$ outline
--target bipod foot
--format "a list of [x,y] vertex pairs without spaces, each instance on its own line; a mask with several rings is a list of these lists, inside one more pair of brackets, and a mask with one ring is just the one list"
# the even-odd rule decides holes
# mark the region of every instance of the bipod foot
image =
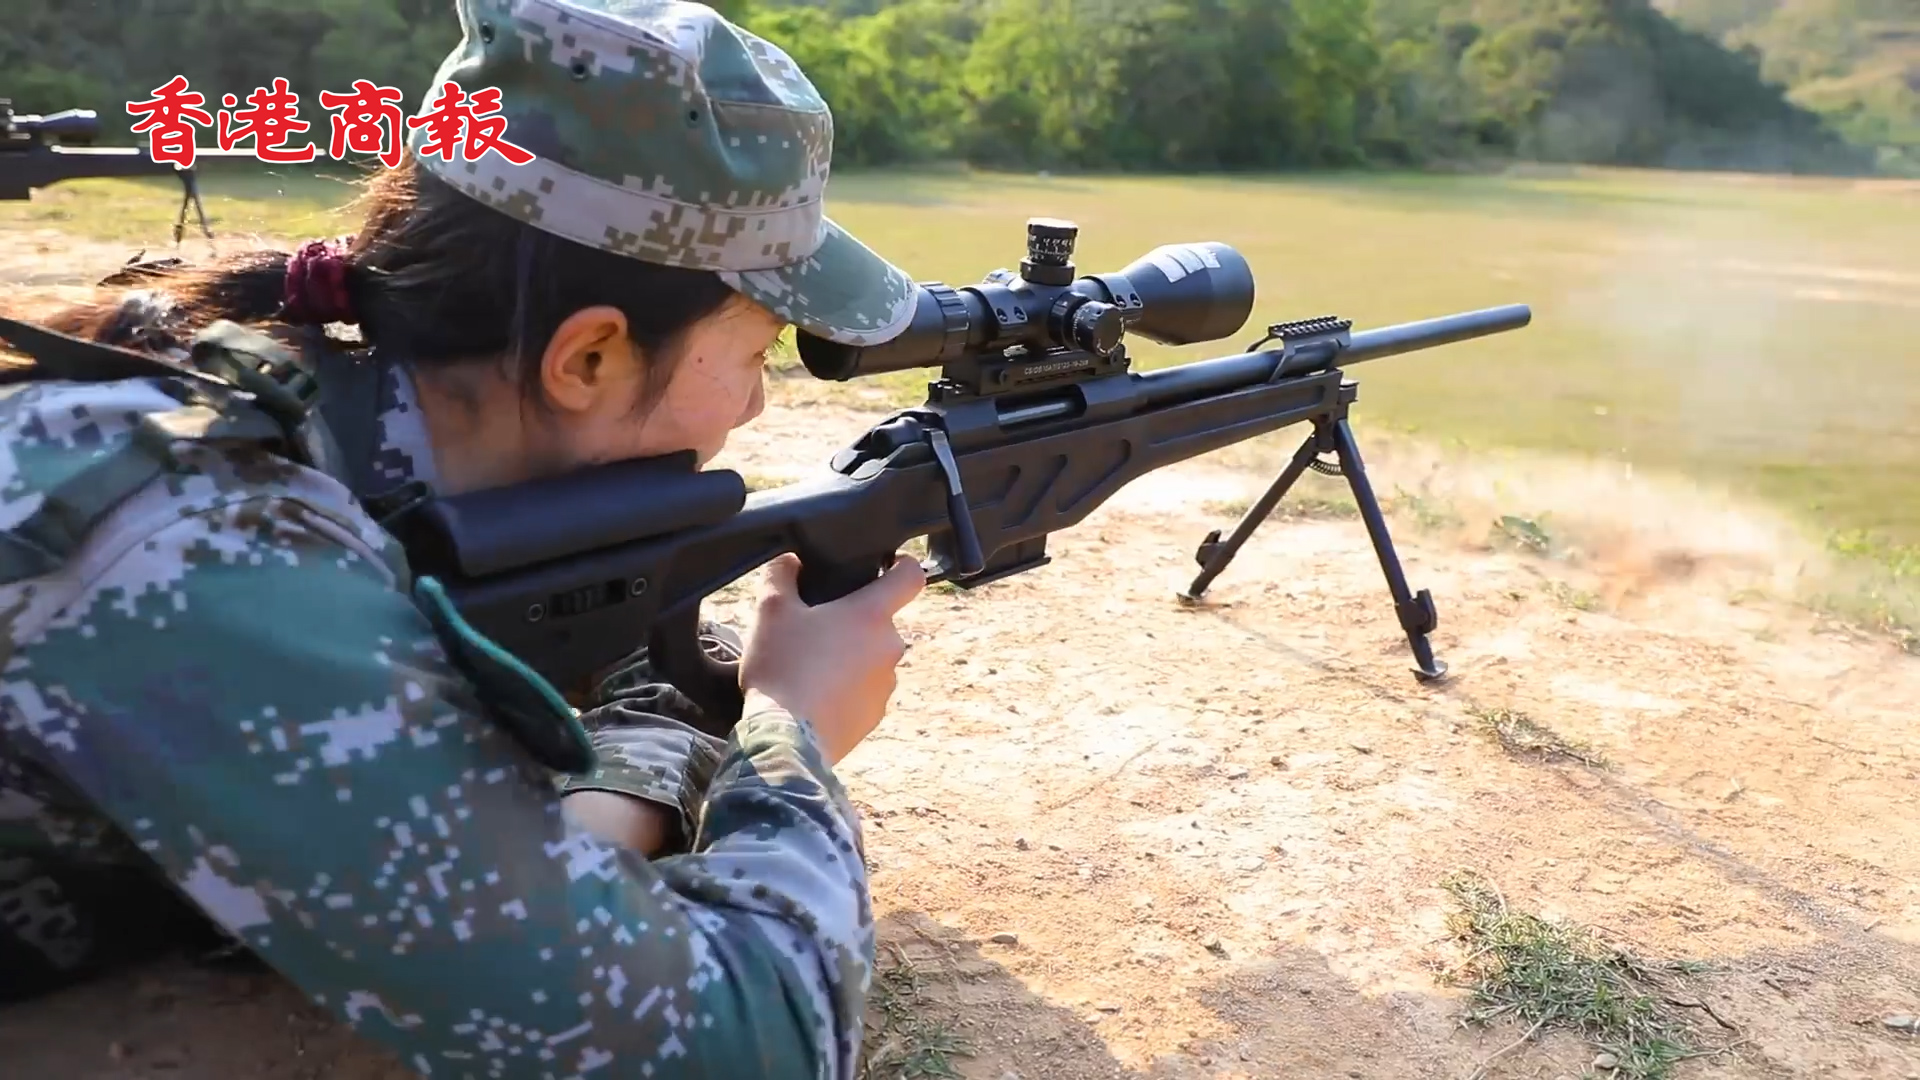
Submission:
[[1208,574],[1208,570],[1221,548],[1221,530],[1215,529],[1210,531],[1197,549],[1195,560],[1202,568],[1202,573],[1185,589],[1176,592],[1176,599],[1184,606],[1197,606],[1203,602],[1204,595],[1212,579],[1232,556],[1231,552],[1221,561],[1221,565]]
[[1176,594],[1186,603],[1198,603],[1215,578],[1225,569],[1252,534],[1271,514],[1289,489],[1315,461],[1320,449],[1321,434],[1317,431],[1305,440],[1288,465],[1263,495],[1244,515],[1224,541],[1220,530],[1211,530],[1197,549],[1196,560],[1202,569],[1185,591]]
[[1405,634],[1415,661],[1413,670],[1419,683],[1430,683],[1445,678],[1448,666],[1434,656],[1429,637],[1437,626],[1437,611],[1429,590],[1422,589],[1416,594],[1409,587],[1350,428],[1342,417],[1332,425],[1331,435],[1343,474],[1354,497],[1394,601],[1397,619]]

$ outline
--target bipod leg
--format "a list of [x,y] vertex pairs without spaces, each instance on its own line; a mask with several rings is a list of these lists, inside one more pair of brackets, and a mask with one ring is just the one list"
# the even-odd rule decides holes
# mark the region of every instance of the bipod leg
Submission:
[[183,196],[173,229],[173,238],[176,248],[183,240],[187,211],[190,204],[194,208],[202,234],[212,248],[214,239],[197,186],[196,175],[190,168],[179,172],[183,190]]
[[1344,416],[1332,425],[1334,448],[1368,532],[1394,601],[1396,614],[1416,660],[1414,671],[1421,682],[1429,682],[1442,678],[1448,669],[1445,663],[1435,659],[1428,636],[1437,627],[1437,613],[1430,592],[1424,589],[1417,594],[1411,592],[1390,536],[1381,510],[1366,474],[1357,444]]
[[1321,449],[1322,434],[1316,425],[1316,432],[1307,438],[1288,465],[1269,488],[1238,522],[1229,537],[1222,543],[1220,530],[1212,530],[1203,541],[1196,554],[1196,560],[1203,569],[1185,591],[1178,594],[1183,601],[1197,602],[1216,577],[1222,572],[1259,525],[1268,518],[1289,489],[1315,460]]

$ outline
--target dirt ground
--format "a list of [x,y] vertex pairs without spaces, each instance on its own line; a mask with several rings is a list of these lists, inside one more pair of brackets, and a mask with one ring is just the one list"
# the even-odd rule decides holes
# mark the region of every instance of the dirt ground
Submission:
[[[1433,453],[1388,442],[1373,463],[1413,586],[1434,591],[1448,681],[1418,685],[1363,528],[1334,509],[1271,522],[1196,608],[1176,603],[1198,540],[1259,491],[1290,438],[1251,451],[1149,477],[1050,545],[1052,565],[969,594],[934,589],[902,617],[911,648],[892,715],[842,769],[865,818],[888,980],[876,999],[875,1040],[955,1044],[952,1069],[978,1078],[1575,1077],[1591,1071],[1595,1047],[1556,1032],[1517,1046],[1526,1024],[1463,1025],[1468,999],[1442,977],[1468,957],[1447,930],[1449,873],[1477,871],[1515,908],[1580,923],[1647,960],[1705,963],[1665,1004],[1697,1020],[1702,1054],[1678,1065],[1678,1077],[1920,1078],[1920,1035],[1885,1022],[1920,1012],[1920,766],[1909,727],[1920,698],[1920,657],[1767,596],[1810,557],[1763,515],[1630,474],[1531,462],[1483,463],[1436,482]],[[332,1026],[271,977],[162,966],[0,1013],[0,1056],[10,1075],[84,1078],[399,1077],[408,1074]],[[816,468],[874,416],[792,383],[724,462],[765,480]],[[1552,552],[1488,542],[1494,492],[1564,509]],[[1576,752],[1530,756],[1492,737],[1488,718],[1519,713]],[[915,1035],[888,1021],[891,1008],[920,1018]],[[70,277],[34,281],[43,296]]]

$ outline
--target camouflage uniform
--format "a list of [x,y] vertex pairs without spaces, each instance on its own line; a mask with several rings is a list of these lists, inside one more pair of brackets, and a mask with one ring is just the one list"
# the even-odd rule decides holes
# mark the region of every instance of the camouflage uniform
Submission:
[[[37,381],[0,389],[0,596],[6,657],[0,684],[0,998],[41,991],[167,943],[229,935],[359,1030],[430,1076],[852,1076],[874,944],[857,818],[805,720],[776,710],[747,715],[724,743],[674,719],[688,703],[650,680],[642,658],[610,676],[578,717],[536,676],[506,687],[471,665],[444,612],[421,600],[398,545],[341,479],[222,409],[255,395],[196,396],[192,378]],[[424,158],[426,166],[492,205],[552,232],[650,260],[708,267],[806,330],[849,343],[885,339],[910,318],[911,282],[821,216],[832,130],[826,108],[790,59],[697,5],[649,0],[460,0],[464,40],[434,81],[504,89],[509,138],[541,156],[527,167]],[[595,840],[562,814],[563,790],[623,791],[672,808],[682,826],[671,853],[653,861]],[[432,457],[401,361],[387,369],[374,471],[383,481],[432,483]],[[530,722],[589,729],[598,763],[571,778],[543,765],[519,735]]]

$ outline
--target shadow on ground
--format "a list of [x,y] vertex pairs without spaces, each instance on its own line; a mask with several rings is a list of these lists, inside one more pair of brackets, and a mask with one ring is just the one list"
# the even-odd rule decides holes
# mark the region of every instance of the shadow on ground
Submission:
[[[1284,1076],[1343,1078],[1567,1078],[1589,1075],[1595,1049],[1571,1034],[1550,1031],[1528,1042],[1523,1023],[1463,1026],[1464,1000],[1436,985],[1431,993],[1363,994],[1311,950],[1296,947],[1244,958],[1220,955],[1222,974],[1190,992],[1211,1018],[1174,1051],[1139,1061],[1124,1051],[1132,1018],[1116,1004],[1058,1002],[1037,993],[985,951],[1000,949],[917,911],[892,913],[880,920],[881,964],[868,1024],[869,1080],[953,1076],[991,1080],[1261,1080]],[[170,960],[119,974],[48,998],[0,1009],[0,1057],[11,1075],[86,1080],[127,1080],[162,1076],[177,1080],[399,1080],[416,1074],[377,1048],[359,1041],[275,975],[243,968],[212,968]],[[1802,955],[1764,954],[1706,962],[1712,973],[1692,980],[1670,1004],[1697,1009],[1703,1053],[1676,1074],[1768,1078],[1798,1075],[1755,1051],[1726,1016],[1739,1014],[1730,1003],[1755,991],[1793,1000],[1816,993],[1819,973],[1855,949],[1830,941]],[[1867,946],[1907,973],[1920,972],[1916,949]],[[1880,1036],[1920,1050],[1920,1039],[1884,1031]]]
[[[1224,965],[1230,970],[1199,996],[1220,1019],[1217,1029],[1143,1067],[1117,1059],[1107,1038],[1124,1032],[1131,1020],[1115,1008],[1065,1006],[1036,994],[960,932],[918,912],[889,915],[880,925],[882,964],[868,1030],[873,1080],[944,1075],[927,1051],[928,1039],[967,1050],[951,1059],[962,1075],[1029,1080],[1136,1077],[1267,1077],[1272,1061],[1290,1062],[1287,1074],[1336,1077],[1447,1076],[1460,1074],[1488,1039],[1450,1040],[1452,1003],[1418,995],[1365,999],[1305,949]],[[208,968],[172,960],[111,976],[55,996],[0,1010],[0,1055],[11,1075],[110,1080],[164,1076],[177,1080],[308,1080],[398,1080],[415,1074],[379,1049],[358,1040],[280,978],[260,971]],[[1431,1069],[1409,1075],[1404,1061],[1430,1058]],[[1331,1010],[1341,1017],[1338,1030],[1329,1030],[1324,1018]]]

